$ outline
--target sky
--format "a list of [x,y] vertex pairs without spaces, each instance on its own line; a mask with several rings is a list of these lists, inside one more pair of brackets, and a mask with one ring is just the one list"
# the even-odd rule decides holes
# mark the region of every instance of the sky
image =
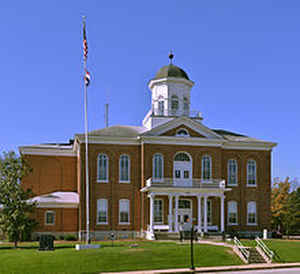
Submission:
[[75,134],[84,132],[83,92],[82,15],[87,16],[88,66],[92,79],[88,91],[88,108],[89,130],[99,129],[105,126],[104,113],[105,103],[109,102],[109,125],[140,125],[151,104],[151,94],[147,85],[161,67],[168,64],[168,52],[174,50],[174,64],[184,69],[195,84],[191,92],[191,109],[200,111],[204,116],[203,124],[211,128],[228,130],[279,144],[273,151],[272,177],[283,177],[300,178],[300,33],[300,0],[281,1],[261,0],[244,1],[240,0],[140,1],[101,1],[97,0],[81,1],[72,0],[30,1],[9,0],[1,3],[0,79],[1,83],[0,116],[0,151],[17,150],[18,146],[54,142],[68,142]]

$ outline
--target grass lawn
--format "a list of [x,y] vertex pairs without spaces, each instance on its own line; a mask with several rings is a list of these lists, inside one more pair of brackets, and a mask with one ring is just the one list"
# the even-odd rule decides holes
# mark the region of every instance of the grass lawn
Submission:
[[[283,239],[285,240],[277,239],[271,239],[269,240],[264,240],[265,243],[270,249],[274,251],[276,256],[275,255],[274,261],[277,262],[283,262],[287,263],[294,262],[300,262],[300,241],[298,240],[291,240]],[[256,242],[253,240],[241,240],[242,244],[245,246],[252,246],[252,247],[256,246]]]
[[[0,273],[96,273],[108,271],[123,271],[153,269],[184,268],[190,266],[190,244],[179,244],[174,242],[126,241],[116,241],[113,248],[110,242],[99,242],[103,245],[100,249],[76,251],[73,244],[67,243],[55,243],[55,251],[37,251],[38,243],[22,243],[18,249],[13,249],[12,246],[6,243],[0,244]],[[196,267],[205,266],[235,265],[242,264],[241,260],[229,248],[207,245],[202,245],[196,244],[194,250]],[[139,247],[129,247],[133,243],[137,243]]]

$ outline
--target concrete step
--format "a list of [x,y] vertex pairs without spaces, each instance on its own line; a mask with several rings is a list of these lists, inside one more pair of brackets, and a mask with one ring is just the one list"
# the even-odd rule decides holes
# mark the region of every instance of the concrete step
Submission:
[[257,263],[266,263],[265,259],[261,256],[261,254],[255,249],[257,248],[249,248],[250,255],[249,256],[249,262],[250,264]]

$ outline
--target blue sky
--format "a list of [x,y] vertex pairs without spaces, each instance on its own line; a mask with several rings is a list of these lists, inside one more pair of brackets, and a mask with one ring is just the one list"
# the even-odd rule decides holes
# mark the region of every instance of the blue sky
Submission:
[[81,16],[86,14],[89,51],[88,64],[93,79],[89,88],[89,130],[104,127],[104,105],[108,99],[110,106],[110,124],[139,125],[150,106],[150,93],[146,84],[164,64],[168,63],[168,53],[171,48],[175,53],[174,63],[184,69],[196,84],[191,93],[192,109],[202,111],[204,118],[204,124],[212,128],[220,128],[279,143],[273,152],[272,175],[282,177],[300,177],[300,109],[299,105],[300,93],[300,1],[272,1],[268,0],[238,1],[211,0],[201,1],[95,1],[14,1],[1,2],[1,15],[0,19],[2,42],[0,46],[1,63],[0,68],[1,91],[0,110],[1,123],[0,151],[15,149],[20,145],[67,141],[77,133],[84,131],[82,65],[82,33]]

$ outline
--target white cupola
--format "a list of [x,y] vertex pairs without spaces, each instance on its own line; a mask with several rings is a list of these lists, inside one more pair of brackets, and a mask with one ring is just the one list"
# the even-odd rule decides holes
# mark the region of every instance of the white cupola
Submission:
[[174,56],[171,52],[169,56],[170,64],[161,68],[153,79],[149,81],[148,85],[152,93],[152,105],[151,109],[146,116],[143,122],[143,125],[148,128],[153,128],[161,124],[169,121],[175,117],[184,116],[190,117],[190,91],[194,84],[194,82],[190,80],[186,72],[182,69],[172,64],[172,60]]

